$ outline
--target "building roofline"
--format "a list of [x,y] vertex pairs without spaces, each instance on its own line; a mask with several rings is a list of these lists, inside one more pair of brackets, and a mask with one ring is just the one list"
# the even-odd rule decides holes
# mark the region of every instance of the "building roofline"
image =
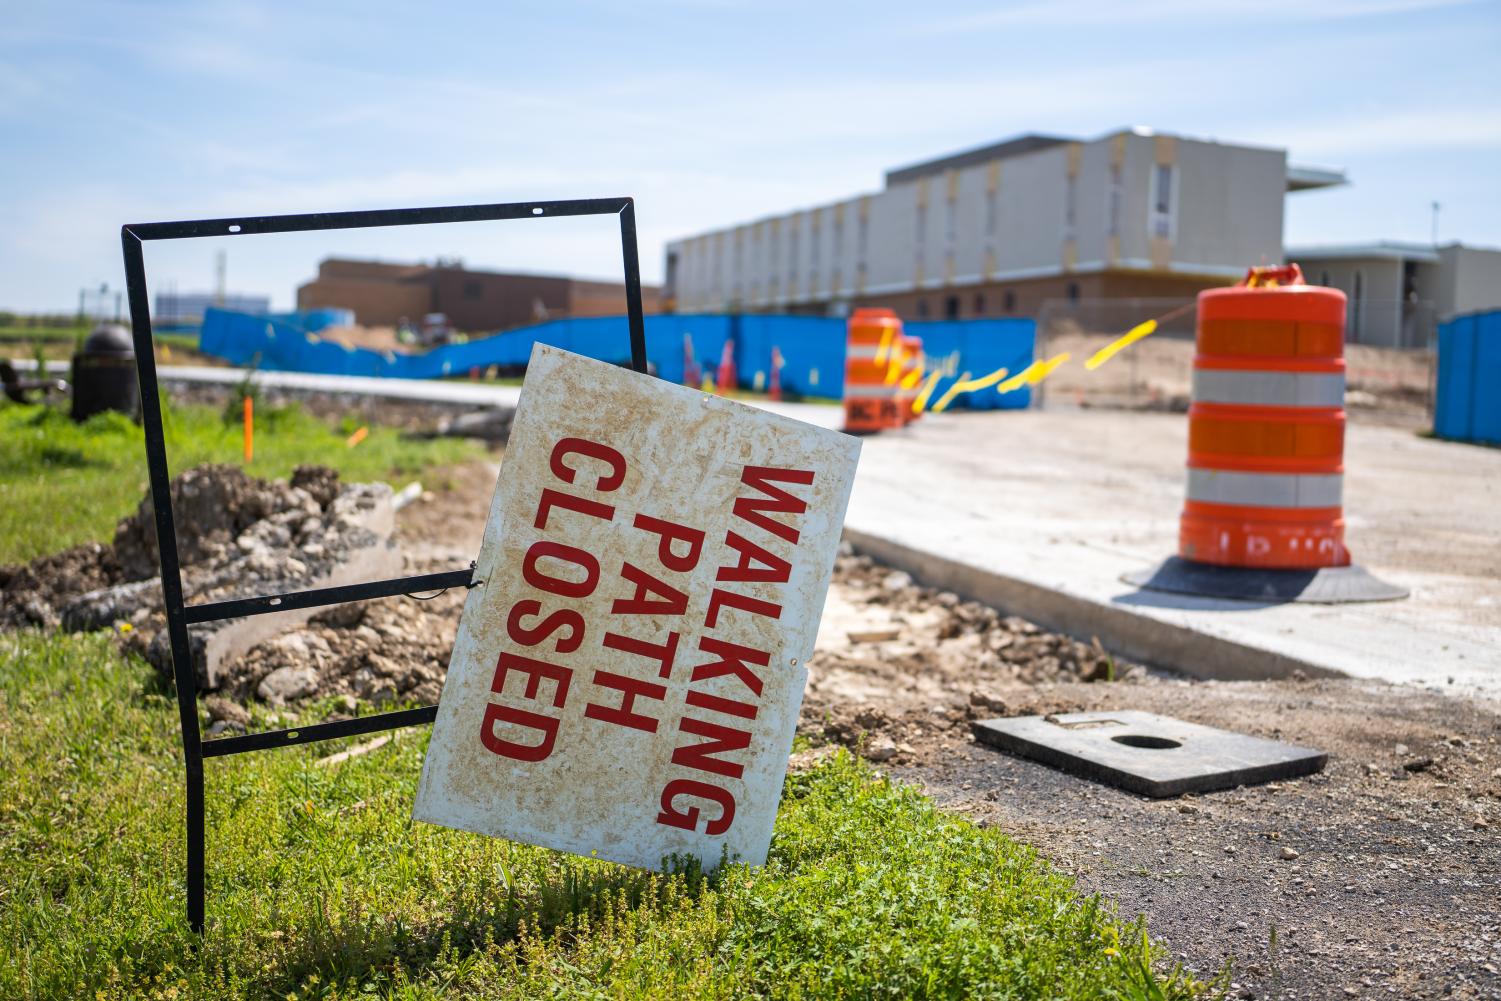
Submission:
[[885,175],[885,183],[887,187],[945,171],[1012,157],[1053,147],[1078,140],[1071,137],[1026,133],[999,142],[986,144],[901,167],[888,170]]
[[1439,261],[1439,248],[1430,244],[1389,240],[1377,240],[1364,243],[1311,245],[1285,248],[1284,255],[1289,261],[1312,260],[1329,260],[1345,258],[1368,258],[1392,260],[1412,260],[1430,263]]
[[1292,192],[1348,185],[1350,183],[1344,169],[1293,163],[1289,162],[1286,167],[1286,192]]

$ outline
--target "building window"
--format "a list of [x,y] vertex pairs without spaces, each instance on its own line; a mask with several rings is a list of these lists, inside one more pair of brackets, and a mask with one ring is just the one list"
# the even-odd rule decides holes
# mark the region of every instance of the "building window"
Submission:
[[975,316],[983,316],[985,312],[985,297],[983,293],[977,292],[974,297],[973,306],[973,312]]
[[[952,277],[955,265],[957,218],[957,197],[951,193],[945,200],[944,238],[945,268],[946,277]],[[957,315],[957,306],[954,314]]]
[[922,267],[925,257],[925,240],[927,224],[927,206],[923,204],[918,204],[916,211],[915,262],[918,267]]
[[868,236],[869,225],[866,210],[867,206],[862,204],[857,225],[857,274],[859,282],[863,285],[866,276],[867,264]]
[[1110,185],[1108,203],[1108,235],[1112,237],[1120,237],[1120,220],[1123,192],[1122,168],[1118,165],[1112,165],[1110,172]]
[[1068,302],[1072,304],[1078,302],[1079,298],[1079,287],[1077,283],[1073,282],[1069,282],[1066,287],[1065,293]]
[[1065,201],[1064,240],[1072,240],[1076,238],[1077,228],[1077,176],[1069,175],[1066,180]]
[[1330,278],[1328,270],[1323,270],[1320,274],[1319,284],[1325,287],[1329,287],[1330,283]]
[[1014,291],[1009,289],[1004,292],[1002,303],[1003,312],[1007,314],[1014,312],[1016,305],[1016,296]]
[[815,214],[813,218],[810,239],[810,290],[817,290],[819,286],[819,274],[821,231],[819,215]]
[[958,295],[949,295],[945,301],[945,318],[951,320],[955,320],[959,318],[960,310],[960,301]]
[[832,248],[834,267],[838,268],[844,256],[844,233],[843,212],[841,208],[835,210],[833,229]]
[[1173,228],[1173,208],[1175,199],[1174,184],[1174,168],[1169,165],[1157,165],[1153,171],[1150,232],[1153,237],[1171,240]]
[[919,318],[927,318],[929,314],[928,302],[925,298],[917,300],[916,307],[916,313]]
[[1362,319],[1364,286],[1362,270],[1355,270],[1353,280],[1353,286],[1350,306],[1351,330],[1354,335],[1351,340],[1362,340]]
[[763,252],[761,227],[758,225],[751,228],[751,236],[747,277],[750,288],[750,297],[752,301],[756,300],[759,294],[759,277],[763,267]]
[[[481,287],[479,281],[469,280],[465,280],[463,287],[463,296],[467,299],[477,299],[481,298]],[[671,262],[675,264],[675,256],[674,254]]]

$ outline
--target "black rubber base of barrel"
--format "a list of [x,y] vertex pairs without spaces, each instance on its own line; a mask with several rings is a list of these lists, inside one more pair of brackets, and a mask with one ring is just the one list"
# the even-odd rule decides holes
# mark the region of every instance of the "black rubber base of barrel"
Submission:
[[1172,556],[1155,567],[1121,576],[1125,582],[1149,590],[1206,597],[1266,602],[1297,602],[1329,604],[1392,600],[1408,597],[1410,590],[1382,581],[1357,565],[1313,570],[1275,570],[1226,567],[1189,561]]

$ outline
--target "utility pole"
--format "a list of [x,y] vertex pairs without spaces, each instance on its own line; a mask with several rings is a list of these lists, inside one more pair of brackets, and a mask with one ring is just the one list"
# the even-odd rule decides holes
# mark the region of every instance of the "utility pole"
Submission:
[[1441,203],[1437,201],[1431,202],[1432,220],[1432,243],[1434,247],[1438,247],[1438,234],[1439,218],[1441,207]]
[[227,251],[222,248],[217,251],[216,260],[216,271],[215,304],[222,308],[226,303]]

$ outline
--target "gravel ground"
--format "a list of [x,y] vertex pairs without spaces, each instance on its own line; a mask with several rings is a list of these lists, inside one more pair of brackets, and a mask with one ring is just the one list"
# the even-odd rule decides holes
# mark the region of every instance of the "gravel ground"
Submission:
[[1501,715],[1495,705],[1361,682],[1194,683],[1153,678],[1141,684],[1066,684],[994,689],[984,695],[1014,714],[1133,708],[1325,749],[1331,758],[1324,772],[1305,779],[1167,800],[1148,800],[978,746],[960,723],[917,741],[909,761],[892,763],[895,775],[921,785],[941,803],[1031,843],[1088,887],[1116,899],[1124,914],[1145,913],[1151,928],[1187,966],[1208,975],[1232,960],[1237,997],[1501,997]]

